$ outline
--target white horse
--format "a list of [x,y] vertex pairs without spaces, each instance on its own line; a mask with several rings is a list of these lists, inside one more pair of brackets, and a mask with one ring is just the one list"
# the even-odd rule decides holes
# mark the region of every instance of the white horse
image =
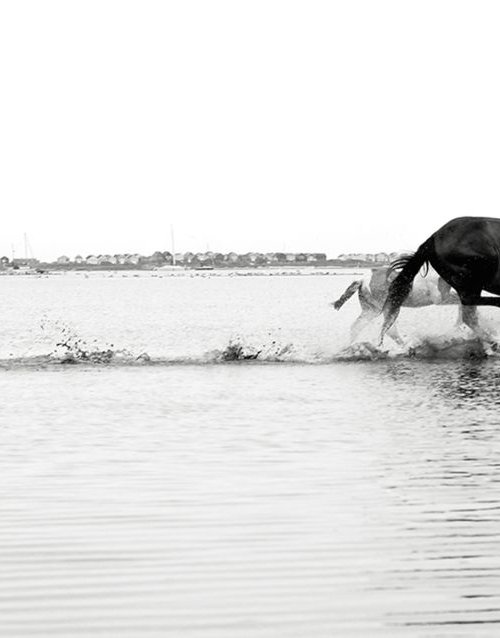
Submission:
[[[337,311],[357,290],[362,312],[353,323],[350,330],[351,342],[355,341],[368,324],[381,314],[388,292],[390,283],[396,278],[397,272],[391,270],[389,266],[385,266],[372,269],[370,274],[361,279],[352,282],[340,297],[331,304]],[[415,279],[411,290],[402,305],[413,308],[447,304],[459,305],[457,324],[463,323],[462,308],[458,295],[430,266],[427,275]],[[387,333],[398,345],[405,345],[394,324],[393,324]]]

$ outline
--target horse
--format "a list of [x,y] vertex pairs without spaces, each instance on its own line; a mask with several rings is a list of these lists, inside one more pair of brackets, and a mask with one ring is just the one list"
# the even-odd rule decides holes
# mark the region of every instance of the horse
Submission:
[[[381,313],[389,290],[390,284],[396,276],[394,269],[389,266],[382,266],[371,269],[371,273],[361,279],[353,281],[339,298],[330,304],[338,311],[350,297],[357,292],[361,308],[361,312],[352,325],[350,331],[351,342],[355,341],[366,326],[378,317]],[[453,304],[460,304],[459,298],[451,288],[431,267],[426,276],[418,278],[414,283],[412,289],[402,305],[406,307],[418,308],[432,305]],[[387,333],[397,344],[403,346],[404,342],[394,324],[388,328]],[[457,324],[462,322],[461,308],[460,306]]]
[[[388,294],[382,310],[384,318],[378,345],[382,345],[384,337],[395,321],[400,309],[411,290],[413,280],[423,265],[430,264],[445,282],[455,290],[461,302],[463,322],[482,340],[492,343],[491,336],[478,325],[477,306],[493,306],[500,307],[500,219],[484,217],[459,217],[451,220],[435,232],[412,254],[401,258],[393,262],[392,269],[399,269],[399,273],[390,284]],[[481,296],[483,291],[496,296]]]

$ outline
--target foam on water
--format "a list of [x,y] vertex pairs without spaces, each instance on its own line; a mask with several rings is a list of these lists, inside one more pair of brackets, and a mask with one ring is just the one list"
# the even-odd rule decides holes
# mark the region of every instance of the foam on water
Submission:
[[476,337],[448,337],[424,336],[413,342],[411,346],[389,350],[381,348],[369,342],[360,342],[351,345],[339,352],[335,359],[339,361],[371,361],[391,359],[449,360],[486,359],[484,358],[499,356],[497,344],[488,345]]
[[169,356],[153,352],[135,351],[131,348],[100,341],[96,339],[86,340],[67,326],[61,325],[59,338],[47,354],[30,354],[0,359],[0,368],[4,369],[25,367],[32,368],[57,365],[116,366],[180,365],[207,365],[235,363],[278,363],[320,365],[332,363],[398,360],[477,360],[500,356],[498,344],[488,345],[476,337],[455,335],[433,336],[420,336],[412,341],[411,346],[403,347],[391,345],[380,347],[369,341],[357,342],[333,352],[328,348],[312,350],[302,343],[282,343],[270,335],[264,340],[244,336],[232,337],[224,347],[206,351]]

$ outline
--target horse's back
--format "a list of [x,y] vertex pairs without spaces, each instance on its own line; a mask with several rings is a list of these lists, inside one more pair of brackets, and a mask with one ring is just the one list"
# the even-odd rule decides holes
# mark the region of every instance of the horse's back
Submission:
[[483,255],[487,257],[498,252],[500,245],[500,219],[488,217],[459,217],[451,220],[433,234],[435,252],[439,254],[453,254],[459,256],[463,254]]
[[[438,285],[439,279],[438,274],[430,265],[428,271],[425,275],[415,277],[411,291],[403,303],[404,307],[420,307],[442,303],[442,296]],[[370,300],[372,304],[382,307],[387,297],[391,281],[397,276],[397,271],[391,271],[390,267],[384,266],[372,269],[369,281]]]
[[500,219],[487,217],[460,217],[451,220],[432,235],[433,249],[429,259],[443,278],[454,286],[469,290],[477,288],[486,290],[500,295]]

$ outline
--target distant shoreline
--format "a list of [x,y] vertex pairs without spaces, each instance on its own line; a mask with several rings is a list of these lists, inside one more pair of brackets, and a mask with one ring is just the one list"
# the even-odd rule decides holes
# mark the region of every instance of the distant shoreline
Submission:
[[71,274],[85,276],[102,274],[111,277],[117,276],[137,278],[142,275],[160,278],[169,277],[253,277],[286,276],[360,276],[365,273],[358,271],[366,268],[362,266],[358,269],[350,267],[313,267],[288,267],[226,268],[200,269],[180,267],[172,267],[167,269],[159,268],[117,268],[109,267],[105,268],[101,267],[88,268],[68,268],[8,269],[0,270],[0,277],[45,277]]
[[307,270],[312,272],[324,270],[351,270],[355,268],[370,268],[387,266],[387,263],[355,261],[342,261],[333,260],[320,264],[302,263],[254,265],[248,264],[202,266],[172,265],[153,266],[149,264],[76,264],[40,263],[33,267],[14,269],[8,267],[0,271],[0,273],[21,272],[28,270],[38,272],[66,272],[70,271],[81,272],[94,272],[98,271],[111,272],[177,272],[207,272],[270,271],[280,271]]

